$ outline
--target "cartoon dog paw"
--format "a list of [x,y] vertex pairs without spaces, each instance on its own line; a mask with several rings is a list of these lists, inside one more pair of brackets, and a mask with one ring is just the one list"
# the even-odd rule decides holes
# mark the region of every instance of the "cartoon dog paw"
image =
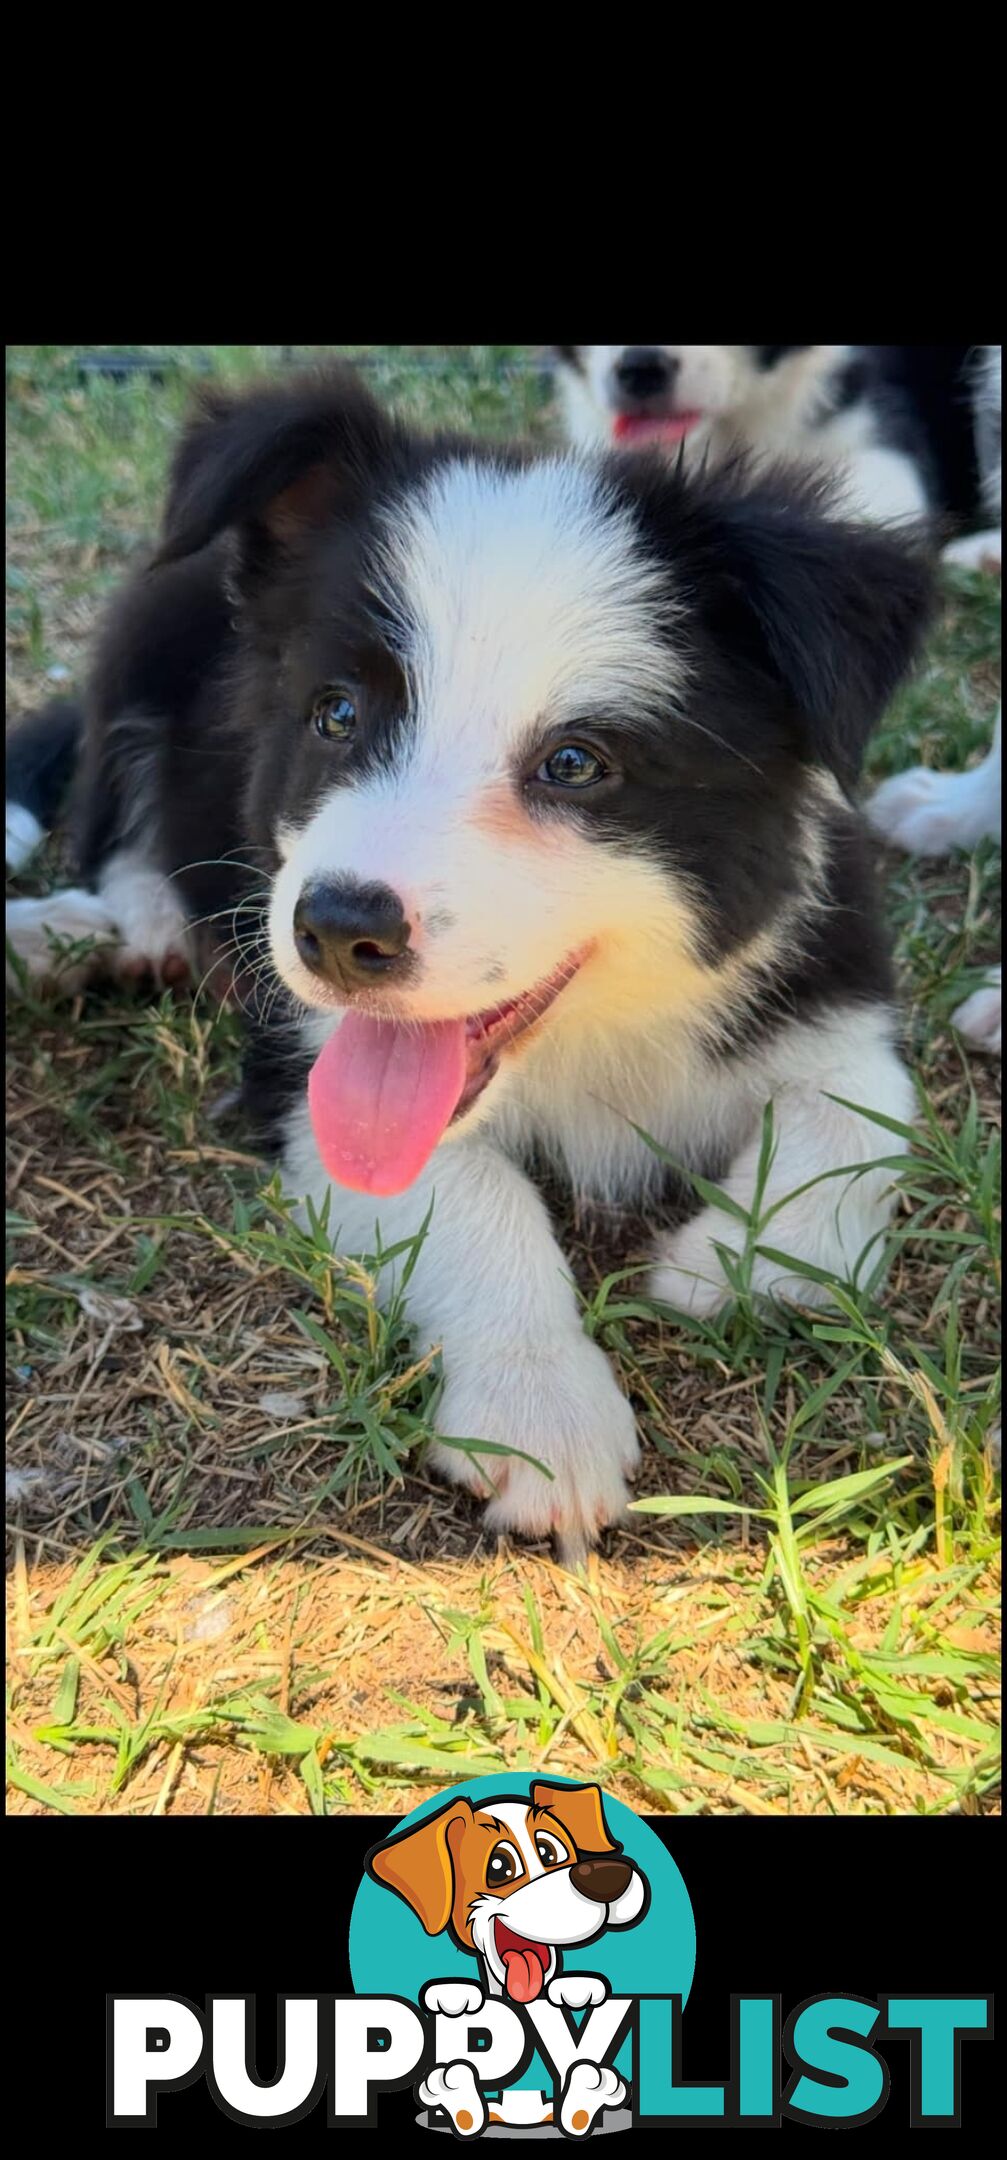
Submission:
[[571,2065],[564,2087],[560,2110],[560,2127],[567,2135],[582,2136],[587,2134],[602,2110],[620,2105],[626,2099],[626,2085],[614,2070],[579,2058]]
[[481,2009],[484,1999],[483,1993],[475,1982],[435,1981],[426,1986],[423,1991],[423,2007],[431,2014],[454,2018],[474,2015]]
[[[471,2067],[466,2061],[457,2061],[449,2064],[434,2066],[417,2087],[418,2099],[429,2108],[443,2109],[447,2113],[453,2129],[459,2137],[467,2139],[480,2134],[486,2123],[486,2107]],[[468,1989],[470,1994],[478,1991]]]
[[607,1981],[602,1976],[583,1973],[558,1974],[548,1985],[546,1992],[549,2001],[553,2004],[577,2010],[598,2005],[607,1999],[609,1990]]

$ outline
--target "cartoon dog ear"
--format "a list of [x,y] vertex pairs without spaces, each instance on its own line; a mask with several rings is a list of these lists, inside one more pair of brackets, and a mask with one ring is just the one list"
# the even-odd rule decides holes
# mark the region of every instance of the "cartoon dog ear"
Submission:
[[229,527],[242,527],[249,553],[255,545],[288,543],[358,497],[373,481],[394,437],[394,427],[351,367],[339,366],[236,394],[216,388],[203,392],[180,442],[172,468],[158,562],[172,562],[198,551]]
[[384,1841],[367,1856],[367,1870],[375,1880],[390,1888],[411,1907],[429,1936],[442,1933],[450,1917],[454,1895],[454,1868],[450,1832],[454,1824],[469,1825],[473,1818],[469,1800],[459,1799],[412,1830]]
[[593,1853],[623,1850],[611,1837],[604,1815],[600,1789],[595,1785],[569,1787],[535,1783],[532,1788],[532,1802],[536,1807],[549,1809],[561,1824],[569,1828],[579,1852]]

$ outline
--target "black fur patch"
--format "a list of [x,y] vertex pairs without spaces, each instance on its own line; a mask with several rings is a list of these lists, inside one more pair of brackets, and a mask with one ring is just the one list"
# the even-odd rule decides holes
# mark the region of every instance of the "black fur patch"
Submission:
[[[868,735],[919,646],[929,617],[931,576],[919,552],[885,534],[822,517],[818,483],[786,475],[746,481],[740,471],[696,483],[646,455],[612,460],[609,476],[620,497],[631,503],[647,553],[668,562],[670,584],[687,611],[673,633],[680,658],[683,646],[691,674],[687,698],[638,730],[591,729],[591,740],[609,753],[616,778],[575,797],[579,821],[628,846],[643,846],[701,896],[706,955],[723,959],[799,900],[808,880],[805,826],[813,803],[826,858],[826,933],[812,908],[779,999],[768,999],[765,1020],[837,994],[887,995],[889,976],[852,798]],[[832,809],[808,779],[813,768],[825,768],[843,791]],[[829,959],[831,936],[838,938],[834,978]]]
[[901,430],[902,439],[894,445],[900,448],[908,436],[923,454],[932,507],[953,527],[985,526],[989,519],[982,502],[973,413],[973,370],[978,349],[972,345],[917,345],[865,347],[891,425]]
[[248,1016],[242,1070],[242,1106],[254,1137],[265,1156],[274,1158],[279,1154],[288,1115],[304,1099],[313,1056],[304,1045],[294,1001],[284,994],[278,1008],[271,1008],[267,1025],[254,1007]]
[[45,832],[51,830],[58,818],[71,785],[83,733],[84,717],[81,708],[68,700],[55,700],[10,730],[6,747],[6,799],[31,813]]
[[583,355],[585,348],[576,346],[553,345],[550,349],[556,356],[559,361],[580,374],[584,374],[584,366]]
[[871,369],[865,357],[853,357],[839,367],[826,387],[818,424],[823,425],[841,412],[848,411],[863,401],[869,390],[871,382]]
[[938,514],[947,510],[932,443],[904,383],[900,383],[895,372],[885,366],[883,356],[896,348],[860,347],[846,360],[838,364],[824,382],[816,424],[823,428],[839,414],[862,406],[869,411],[873,438],[878,446],[903,455],[915,465],[931,511]]

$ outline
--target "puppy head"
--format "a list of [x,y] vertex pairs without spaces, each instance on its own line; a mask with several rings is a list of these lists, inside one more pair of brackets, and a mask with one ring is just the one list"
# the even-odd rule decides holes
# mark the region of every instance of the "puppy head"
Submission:
[[714,424],[733,418],[755,420],[761,407],[787,400],[809,376],[842,349],[823,346],[668,345],[640,346],[554,347],[560,397],[570,435],[581,446],[609,443],[625,448],[652,442],[670,450],[689,440],[690,452],[700,449]]
[[[181,449],[169,503],[165,554],[176,555],[224,534],[243,627],[229,727],[247,741],[249,836],[273,856],[270,941],[277,973],[320,1021],[319,1043],[349,1008],[362,1023],[346,1037],[363,1059],[362,1103],[392,1068],[411,1103],[423,1098],[432,1145],[449,1119],[480,1118],[512,1081],[522,1056],[553,1027],[574,1033],[697,1013],[722,996],[722,964],[774,925],[799,886],[818,780],[851,785],[867,733],[912,655],[927,614],[927,579],[909,543],[836,524],[806,482],[731,474],[690,479],[647,454],[600,463],[411,435],[383,417],[357,381],[345,377],[212,405]],[[368,1190],[399,1190],[416,1171],[385,1158]]]
[[460,1947],[481,1956],[502,1990],[518,2001],[533,2000],[557,1968],[559,1947],[591,1941],[606,1927],[635,1925],[646,1909],[648,1892],[644,1878],[609,1832],[598,1787],[554,1787],[542,1782],[533,1785],[531,1800],[492,1799],[475,1810],[466,1799],[457,1800],[410,1831],[390,1838],[368,1855],[368,1872],[408,1903],[430,1936],[447,1930]]

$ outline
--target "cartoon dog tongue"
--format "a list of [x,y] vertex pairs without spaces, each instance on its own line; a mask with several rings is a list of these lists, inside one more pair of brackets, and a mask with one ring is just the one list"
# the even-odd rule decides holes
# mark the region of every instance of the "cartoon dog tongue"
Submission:
[[462,1096],[467,1070],[465,1020],[419,1024],[378,1020],[348,1011],[318,1057],[308,1079],[308,1103],[313,1130],[325,1169],[338,1184],[377,1196],[396,1194],[411,1186],[439,1142]]
[[511,1999],[521,2003],[527,2003],[535,2000],[543,1988],[545,1971],[541,1956],[535,1949],[511,1947],[502,1951],[502,1959],[506,1972],[506,1992]]

